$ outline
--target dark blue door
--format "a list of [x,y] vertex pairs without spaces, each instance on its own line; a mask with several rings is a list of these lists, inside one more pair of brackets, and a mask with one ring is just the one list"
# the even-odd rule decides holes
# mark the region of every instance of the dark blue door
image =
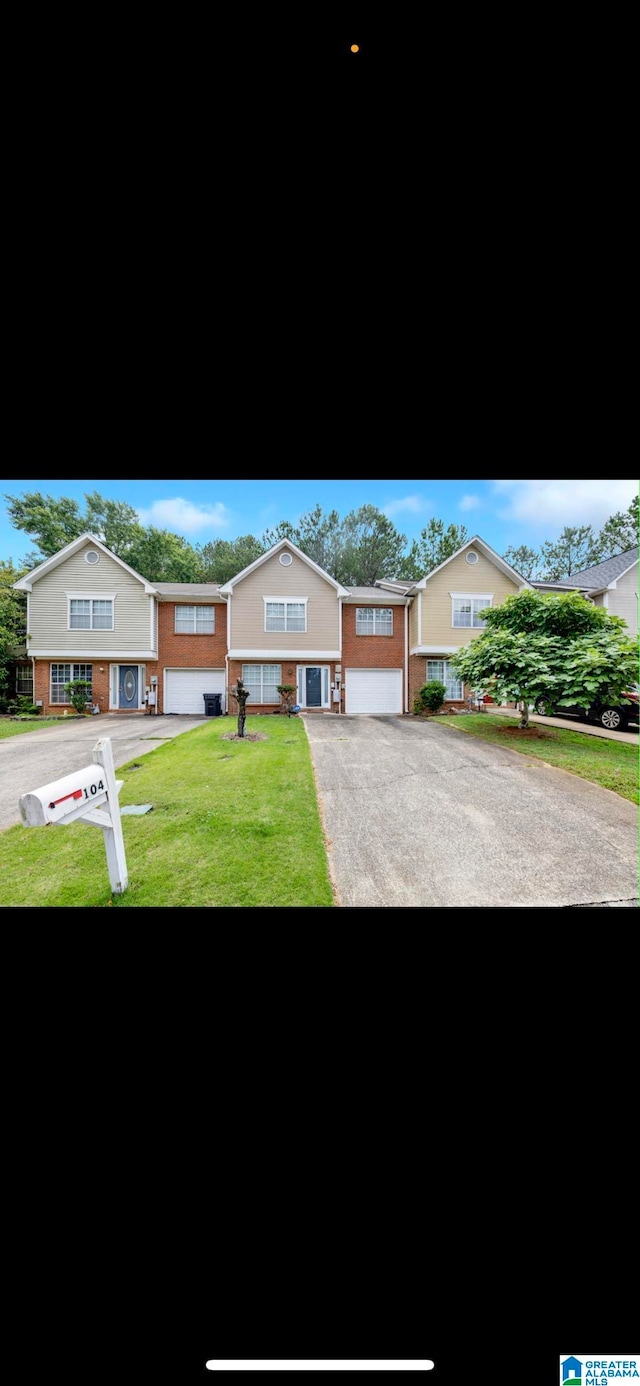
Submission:
[[138,691],[138,665],[119,665],[119,707],[125,709],[138,708],[139,704]]
[[321,707],[321,672],[320,668],[312,668],[308,667],[306,670],[306,707]]

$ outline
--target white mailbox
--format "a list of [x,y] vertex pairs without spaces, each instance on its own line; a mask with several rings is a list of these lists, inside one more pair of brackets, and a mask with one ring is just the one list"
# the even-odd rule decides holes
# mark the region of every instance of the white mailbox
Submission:
[[92,764],[47,785],[22,796],[19,802],[20,813],[25,826],[41,826],[60,822],[64,819],[72,821],[79,817],[89,809],[105,803],[107,799],[106,779],[100,765]]
[[110,738],[98,740],[93,750],[93,763],[49,784],[20,796],[19,807],[23,824],[27,827],[38,827],[56,825],[66,826],[80,819],[103,829],[110,884],[113,893],[122,893],[128,886],[128,877],[118,795],[124,781],[115,780],[112,748]]

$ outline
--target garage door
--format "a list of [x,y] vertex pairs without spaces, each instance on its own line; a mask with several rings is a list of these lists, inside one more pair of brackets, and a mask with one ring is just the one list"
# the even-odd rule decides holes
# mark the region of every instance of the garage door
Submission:
[[345,711],[349,714],[398,714],[402,712],[402,671],[394,669],[346,669],[345,688]]
[[197,669],[166,670],[165,703],[165,713],[200,715],[204,717],[205,707],[203,695],[207,693],[219,693],[223,695],[222,707],[224,712],[225,670]]

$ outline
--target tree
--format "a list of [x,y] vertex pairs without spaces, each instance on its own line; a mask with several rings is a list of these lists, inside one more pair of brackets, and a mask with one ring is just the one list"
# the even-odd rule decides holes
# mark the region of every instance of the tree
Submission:
[[219,539],[208,543],[201,547],[196,546],[199,568],[199,581],[223,584],[241,572],[263,554],[265,550],[262,543],[251,535],[244,535],[230,541]]
[[343,523],[343,546],[337,580],[344,584],[356,586],[372,586],[378,578],[395,578],[407,537],[399,533],[389,518],[373,505],[365,505],[348,514]]
[[517,547],[508,546],[503,555],[504,559],[523,577],[529,580],[536,575],[540,559],[538,552],[525,545]]
[[450,524],[445,531],[444,521],[432,518],[421,532],[418,548],[418,561],[422,577],[438,567],[460,549],[467,540],[468,534],[466,527]]
[[193,547],[182,536],[151,526],[145,529],[141,529],[135,545],[127,555],[125,561],[150,582],[196,582],[200,580],[200,564],[198,555]]
[[600,562],[639,545],[639,499],[637,495],[625,512],[617,512],[608,519],[600,533],[597,540],[598,557],[596,561]]
[[629,636],[622,618],[610,615],[577,593],[545,594],[535,591],[526,591],[508,598],[501,606],[483,610],[484,632],[450,658],[450,664],[460,679],[474,687],[490,686],[499,700],[513,699],[522,704],[521,729],[529,724],[529,707],[540,697],[546,697],[555,706],[578,704],[587,708],[598,699],[616,702],[638,676],[638,640]]
[[17,648],[26,644],[26,594],[13,592],[13,584],[25,574],[26,569],[15,567],[12,559],[0,561],[0,697],[5,697],[8,685],[10,669],[15,660]]
[[139,522],[137,511],[128,503],[109,500],[94,492],[85,494],[86,508],[82,528],[92,533],[106,545],[112,553],[135,567],[130,555],[136,550],[145,533],[144,527]]
[[16,528],[23,531],[37,540],[39,551],[37,563],[54,554],[82,533],[86,526],[77,501],[64,496],[58,500],[38,492],[26,493],[20,498],[4,494],[10,523]]
[[541,545],[540,560],[543,581],[559,581],[574,572],[578,572],[600,561],[598,556],[597,541],[591,525],[577,527],[565,527],[555,543],[547,541]]
[[248,690],[244,688],[243,680],[238,677],[236,687],[230,690],[238,705],[238,714],[237,731],[238,737],[242,739],[245,735],[246,707],[247,699],[251,696]]

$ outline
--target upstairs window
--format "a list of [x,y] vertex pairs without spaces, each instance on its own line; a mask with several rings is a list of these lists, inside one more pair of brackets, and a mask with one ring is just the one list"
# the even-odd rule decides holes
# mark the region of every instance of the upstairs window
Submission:
[[114,598],[69,597],[68,630],[102,631],[114,631]]
[[356,608],[356,635],[393,635],[393,613],[392,608]]
[[200,634],[205,635],[215,633],[215,608],[212,606],[176,605],[175,612],[175,633],[184,634]]
[[305,632],[307,628],[307,622],[306,615],[307,603],[306,599],[272,599],[265,598],[265,632]]
[[482,610],[492,605],[492,595],[474,595],[452,594],[452,627],[457,628],[485,628],[485,623],[481,615]]

